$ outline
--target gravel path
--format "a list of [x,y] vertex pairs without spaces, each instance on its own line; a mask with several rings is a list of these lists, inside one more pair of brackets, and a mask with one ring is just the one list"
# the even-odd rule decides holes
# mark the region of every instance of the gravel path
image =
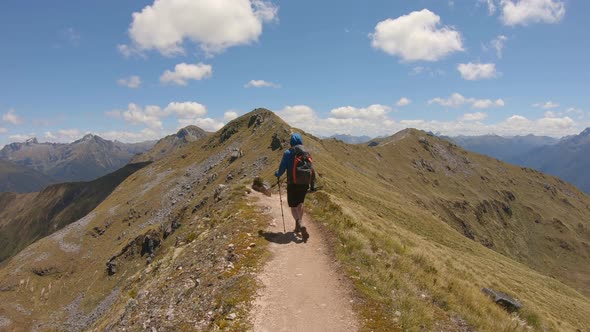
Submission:
[[273,256],[259,275],[259,279],[264,286],[255,301],[252,316],[255,331],[267,332],[298,331],[358,331],[358,325],[356,316],[352,308],[352,299],[327,252],[327,242],[323,240],[316,227],[310,219],[304,216],[304,223],[311,237],[304,243],[293,235],[294,222],[284,196],[283,203],[287,233],[283,233],[279,196],[268,197],[260,195],[259,205],[268,211],[275,220],[263,235],[270,241],[270,250]]

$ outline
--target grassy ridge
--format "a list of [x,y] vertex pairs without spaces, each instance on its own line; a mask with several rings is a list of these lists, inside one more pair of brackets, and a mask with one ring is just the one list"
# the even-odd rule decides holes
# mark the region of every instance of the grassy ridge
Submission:
[[[536,271],[532,267],[554,271],[567,266],[560,276],[571,285],[588,291],[584,271],[588,268],[585,253],[568,251],[550,246],[551,242],[534,234],[528,227],[537,224],[529,218],[539,215],[562,218],[566,229],[578,227],[572,220],[588,225],[586,210],[587,197],[555,179],[502,164],[503,177],[494,177],[492,160],[459,151],[442,162],[433,154],[422,147],[420,140],[424,133],[411,131],[399,136],[389,144],[370,150],[333,141],[313,142],[318,169],[325,189],[311,201],[314,217],[328,228],[337,239],[335,250],[368,305],[360,306],[367,330],[387,330],[387,326],[395,326],[404,330],[434,329],[504,331],[548,328],[552,330],[584,330],[589,327],[590,303],[588,298],[561,282]],[[438,199],[455,200],[468,200],[471,207],[477,200],[494,198],[506,189],[513,191],[519,201],[511,204],[513,216],[504,220],[496,213],[485,216],[488,228],[478,228],[475,210],[470,220],[464,216],[455,216],[469,227],[476,240],[493,235],[488,229],[495,229],[501,235],[494,237],[494,247],[490,249],[465,236],[463,227],[440,206]],[[512,316],[500,309],[481,293],[481,287],[491,287],[517,296],[526,305],[519,317]],[[518,182],[532,182],[538,178],[556,189],[575,193],[577,202],[570,196],[569,204],[558,198]],[[446,168],[455,156],[468,157],[471,167],[453,173]],[[565,230],[558,235],[568,238],[572,246],[582,246],[583,233],[573,234]],[[428,162],[435,172],[419,171],[411,165],[416,159]],[[527,238],[525,247],[519,242],[510,247],[510,236],[503,242],[498,241],[508,234]],[[532,258],[520,252],[538,252],[547,266],[538,266]],[[529,216],[527,204],[545,205]],[[551,250],[561,250],[561,257],[551,257]],[[484,184],[476,182],[482,175],[488,178]],[[437,144],[434,138],[429,138],[433,145]],[[580,273],[571,273],[577,268]]]

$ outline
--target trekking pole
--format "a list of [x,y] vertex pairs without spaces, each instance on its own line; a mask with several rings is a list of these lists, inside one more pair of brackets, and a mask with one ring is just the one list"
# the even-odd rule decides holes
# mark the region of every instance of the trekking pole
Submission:
[[281,207],[282,221],[283,221],[284,233],[286,233],[285,221],[284,216],[282,198],[280,182],[280,177],[277,177],[277,181],[279,190],[280,203]]

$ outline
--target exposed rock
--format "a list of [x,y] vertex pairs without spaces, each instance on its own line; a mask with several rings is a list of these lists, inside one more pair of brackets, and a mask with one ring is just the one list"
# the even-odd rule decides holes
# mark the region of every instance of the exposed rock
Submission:
[[270,148],[274,151],[278,149],[283,149],[286,145],[286,141],[280,138],[278,134],[276,133],[274,133],[272,137],[272,142],[271,140]]
[[482,288],[482,292],[489,296],[494,302],[500,305],[510,312],[515,312],[522,308],[523,305],[516,299],[504,293],[494,290],[490,288]]
[[107,267],[107,272],[109,276],[110,276],[114,275],[117,271],[117,262],[113,259],[106,263]]
[[270,186],[268,183],[264,182],[262,178],[260,177],[255,177],[253,181],[252,188],[254,190],[262,193],[270,197],[271,195]]
[[0,316],[0,328],[5,328],[11,325],[12,323],[12,321],[6,317]]
[[261,125],[264,121],[264,119],[262,115],[260,114],[254,114],[256,115],[252,115],[249,120],[248,127],[249,128],[253,126],[255,128]]
[[197,203],[193,209],[192,213],[194,214],[195,213],[203,207],[205,206],[208,200],[208,197],[204,197],[199,203]]
[[228,320],[235,320],[237,317],[238,316],[234,313],[229,314],[226,318]]
[[238,148],[234,148],[232,152],[230,158],[230,162],[233,162],[243,156],[244,154],[243,150],[242,150]]
[[238,128],[237,128],[234,126],[226,126],[220,136],[220,143],[222,143],[226,141],[232,136],[236,133],[238,132]]
[[423,159],[419,159],[421,160],[414,160],[412,163],[414,167],[420,170],[424,169],[428,171],[429,172],[434,173],[436,172],[433,166],[427,161]]
[[227,186],[222,184],[221,184],[215,189],[214,194],[214,198],[217,202],[222,200],[223,199],[223,195],[227,188]]
[[160,240],[156,237],[148,235],[146,235],[144,239],[142,250],[142,256],[147,253],[149,255],[153,255],[155,251],[155,249],[159,246],[160,242]]
[[32,268],[32,272],[37,275],[40,276],[46,276],[55,274],[59,272],[59,271],[56,267],[52,266],[48,266],[50,267],[36,267]]
[[93,230],[92,236],[96,238],[104,234],[106,230],[105,228],[98,227],[94,227]]

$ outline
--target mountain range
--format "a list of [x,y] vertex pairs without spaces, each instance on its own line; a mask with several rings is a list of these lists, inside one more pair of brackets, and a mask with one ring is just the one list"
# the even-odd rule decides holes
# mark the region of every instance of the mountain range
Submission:
[[497,135],[445,137],[468,150],[490,156],[506,162],[535,169],[558,177],[575,185],[586,193],[590,193],[590,172],[586,172],[590,165],[590,127],[579,134],[565,137],[558,139],[533,135],[509,137],[501,137]]
[[349,144],[360,144],[365,143],[371,140],[371,137],[364,135],[366,136],[357,136],[345,134],[336,134],[329,137],[327,138],[331,138],[339,140]]
[[[249,187],[256,176],[271,183],[292,132],[299,131],[313,157],[321,190],[308,196],[305,207],[329,239],[324,249],[330,251],[349,282],[363,330],[441,330],[448,331],[547,330],[564,331],[587,330],[590,325],[590,197],[558,178],[461,149],[458,145],[419,130],[408,129],[366,145],[353,145],[331,139],[323,140],[289,126],[269,110],[258,109],[233,120],[217,132],[188,143],[129,175],[90,212],[62,229],[32,243],[0,266],[0,318],[15,330],[129,330],[138,329],[175,330],[248,330],[247,314],[259,284],[255,275],[268,256],[265,238],[257,235],[271,220],[254,203]],[[480,290],[488,286],[516,297],[525,305],[517,314],[506,313]],[[32,221],[46,226],[47,220]]]
[[14,177],[7,175],[6,171],[0,170],[0,186],[4,191],[27,192],[39,190],[51,183],[83,181],[90,181],[119,169],[128,163],[135,155],[149,150],[156,142],[148,142],[129,144],[107,140],[95,135],[89,134],[80,139],[68,144],[56,143],[40,143],[34,138],[22,143],[14,143],[6,145],[0,151],[0,160],[18,166],[21,180],[16,181]]

